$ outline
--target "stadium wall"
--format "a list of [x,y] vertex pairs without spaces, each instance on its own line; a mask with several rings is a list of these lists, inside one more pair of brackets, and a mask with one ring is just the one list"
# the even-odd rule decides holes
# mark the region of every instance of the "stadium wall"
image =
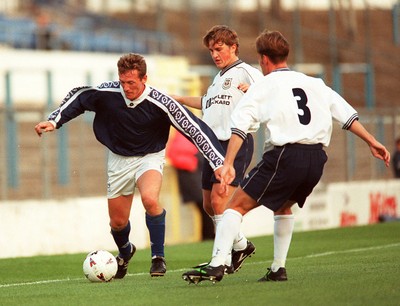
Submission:
[[[114,250],[115,246],[109,231],[106,201],[104,197],[95,198],[72,198],[61,201],[49,200],[8,201],[0,203],[0,214],[2,218],[0,225],[0,247],[1,251],[0,258],[19,257],[87,252],[96,249]],[[308,199],[304,209],[295,209],[295,231],[302,231],[324,229],[348,226],[357,226],[386,221],[399,220],[400,212],[400,180],[389,180],[385,181],[377,181],[342,183],[333,183],[324,188],[318,187]],[[176,179],[168,172],[170,179],[164,184],[161,199],[167,209],[167,231],[166,244],[170,245],[179,243],[194,242],[199,240],[199,223],[198,212],[191,206],[181,205],[178,197]],[[243,223],[243,232],[249,237],[273,234],[273,222],[272,213],[264,207],[259,207],[245,216]],[[141,249],[149,247],[148,234],[144,219],[144,211],[138,194],[136,194],[131,215],[132,230],[130,239]]]

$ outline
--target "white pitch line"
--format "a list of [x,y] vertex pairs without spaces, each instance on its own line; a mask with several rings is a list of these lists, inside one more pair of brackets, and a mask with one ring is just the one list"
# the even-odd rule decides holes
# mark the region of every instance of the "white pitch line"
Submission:
[[0,285],[0,288],[12,287],[23,286],[33,285],[42,284],[52,283],[68,281],[74,280],[78,280],[76,279],[72,279],[69,278],[65,279],[47,280],[31,282],[20,283],[8,284],[4,284]]
[[[362,248],[352,249],[340,251],[335,251],[320,253],[312,254],[299,257],[290,258],[287,260],[299,260],[309,258],[319,257],[326,256],[341,254],[359,252],[363,252],[373,250],[378,250],[387,248],[396,247],[400,246],[400,243],[395,243],[391,244]],[[46,280],[40,281],[19,283],[5,284],[0,284],[0,288],[2,288],[36,285],[53,283],[62,282],[76,281],[80,281],[84,279],[83,277],[79,278],[71,278],[50,280]],[[148,275],[148,273],[140,272],[142,273],[127,274],[128,277],[133,276],[139,276]],[[181,269],[169,270],[168,272],[170,273],[186,271],[187,269],[183,268]],[[266,261],[260,261],[256,262],[251,262],[246,265],[252,265],[257,264],[266,263]]]
[[358,252],[362,252],[372,250],[376,250],[400,246],[400,243],[392,243],[394,244],[389,244],[385,245],[368,247],[363,248],[349,249],[350,250],[337,251],[327,252],[316,254],[307,255],[303,257],[299,258],[292,258],[295,259],[312,258],[316,257],[327,256],[335,254],[341,254]]

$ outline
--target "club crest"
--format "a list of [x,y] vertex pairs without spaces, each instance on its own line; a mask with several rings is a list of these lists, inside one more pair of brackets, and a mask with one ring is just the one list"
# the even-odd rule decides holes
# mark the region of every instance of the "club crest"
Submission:
[[222,86],[223,89],[225,90],[230,88],[231,87],[232,79],[233,78],[226,78]]

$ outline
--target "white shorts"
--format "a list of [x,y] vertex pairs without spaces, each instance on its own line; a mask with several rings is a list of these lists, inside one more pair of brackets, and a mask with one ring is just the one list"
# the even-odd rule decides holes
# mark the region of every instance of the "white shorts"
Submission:
[[108,170],[107,193],[107,198],[110,199],[123,195],[128,195],[133,194],[138,178],[145,172],[149,170],[158,170],[162,175],[165,162],[165,150],[162,151],[148,154],[144,156],[134,157],[128,157],[115,154],[109,150],[108,159]]

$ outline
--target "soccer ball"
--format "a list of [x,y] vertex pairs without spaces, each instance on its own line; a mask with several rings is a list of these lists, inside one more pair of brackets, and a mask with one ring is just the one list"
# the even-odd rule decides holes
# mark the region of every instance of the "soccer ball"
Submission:
[[110,252],[102,250],[95,250],[97,251],[90,252],[87,256],[83,263],[83,271],[86,278],[92,282],[107,282],[111,281],[114,277],[117,271],[118,266],[115,258]]

